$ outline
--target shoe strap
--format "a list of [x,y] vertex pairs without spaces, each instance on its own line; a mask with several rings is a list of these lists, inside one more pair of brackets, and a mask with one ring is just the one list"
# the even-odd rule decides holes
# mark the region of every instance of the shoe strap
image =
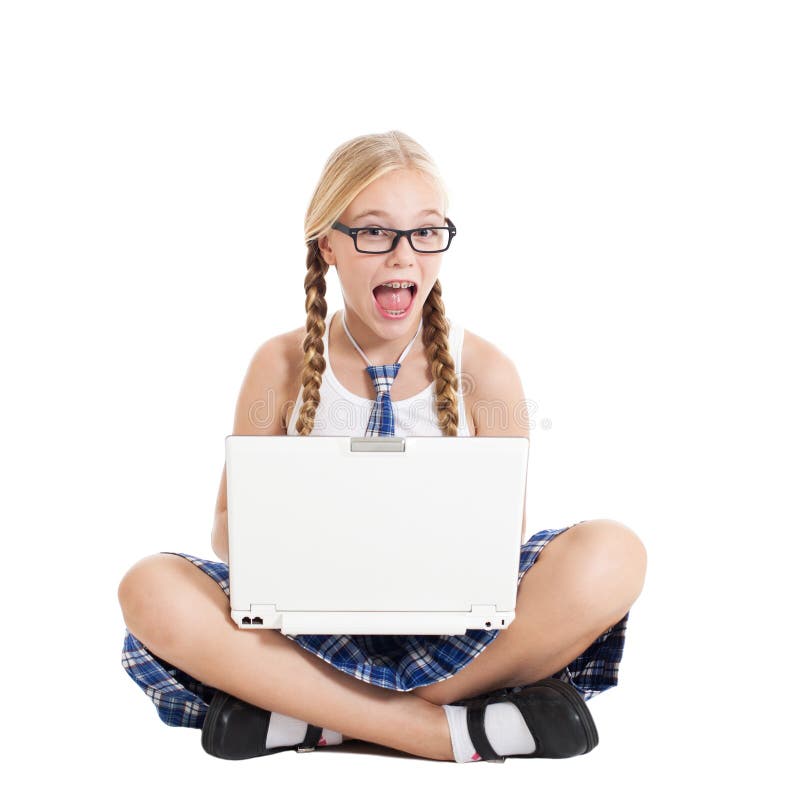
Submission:
[[316,747],[322,734],[322,728],[307,723],[307,730],[303,742],[298,745],[298,749],[312,749]]
[[467,715],[467,725],[470,738],[476,750],[483,760],[499,760],[500,756],[494,751],[489,742],[485,732],[484,722],[485,716],[486,702],[468,706]]

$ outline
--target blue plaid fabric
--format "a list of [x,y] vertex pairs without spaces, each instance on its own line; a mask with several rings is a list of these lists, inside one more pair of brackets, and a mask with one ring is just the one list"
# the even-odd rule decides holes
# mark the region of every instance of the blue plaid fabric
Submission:
[[393,412],[390,394],[391,386],[401,366],[400,362],[395,364],[365,367],[375,387],[377,396],[372,408],[365,436],[394,436],[395,432]]
[[[495,639],[500,630],[469,629],[464,635],[285,635],[307,650],[341,671],[373,685],[404,692],[446,679],[467,665]],[[155,704],[160,719],[168,725],[201,728],[215,690],[154,655],[127,630],[123,646],[122,664],[132,679]],[[584,652],[552,677],[568,682],[581,692],[586,700],[617,684],[629,613],[600,635]],[[521,547],[518,584],[548,542],[572,526],[559,529],[546,529],[532,535]],[[215,580],[225,594],[229,595],[228,564],[177,553],[198,567]]]

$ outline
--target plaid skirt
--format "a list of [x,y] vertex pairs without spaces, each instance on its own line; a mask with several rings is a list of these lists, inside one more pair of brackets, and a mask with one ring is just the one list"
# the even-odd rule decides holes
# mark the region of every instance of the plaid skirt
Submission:
[[[297,635],[283,634],[336,668],[356,678],[381,687],[404,692],[440,681],[452,676],[478,656],[499,634],[499,630],[468,629],[464,635]],[[154,704],[161,719],[166,725],[201,728],[209,705],[216,690],[153,654],[132,634],[126,630],[122,656],[122,666]],[[552,677],[568,682],[581,692],[586,700],[617,684],[629,613],[605,631],[579,656]],[[546,529],[532,535],[521,547],[518,584],[548,542],[572,526],[559,529]],[[176,552],[215,580],[225,594],[229,595],[229,568],[226,563],[207,560]]]

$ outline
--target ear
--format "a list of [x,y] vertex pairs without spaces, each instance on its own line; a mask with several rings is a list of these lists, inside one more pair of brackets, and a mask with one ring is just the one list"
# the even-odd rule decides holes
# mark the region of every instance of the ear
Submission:
[[318,239],[318,248],[327,264],[335,266],[336,259],[332,249],[330,246],[329,238],[326,234]]

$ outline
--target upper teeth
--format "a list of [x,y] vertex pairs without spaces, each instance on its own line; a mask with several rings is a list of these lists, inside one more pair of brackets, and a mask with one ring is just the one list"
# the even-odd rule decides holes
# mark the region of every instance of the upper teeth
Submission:
[[409,288],[414,285],[412,282],[393,282],[389,283],[385,283],[381,286],[392,288]]

